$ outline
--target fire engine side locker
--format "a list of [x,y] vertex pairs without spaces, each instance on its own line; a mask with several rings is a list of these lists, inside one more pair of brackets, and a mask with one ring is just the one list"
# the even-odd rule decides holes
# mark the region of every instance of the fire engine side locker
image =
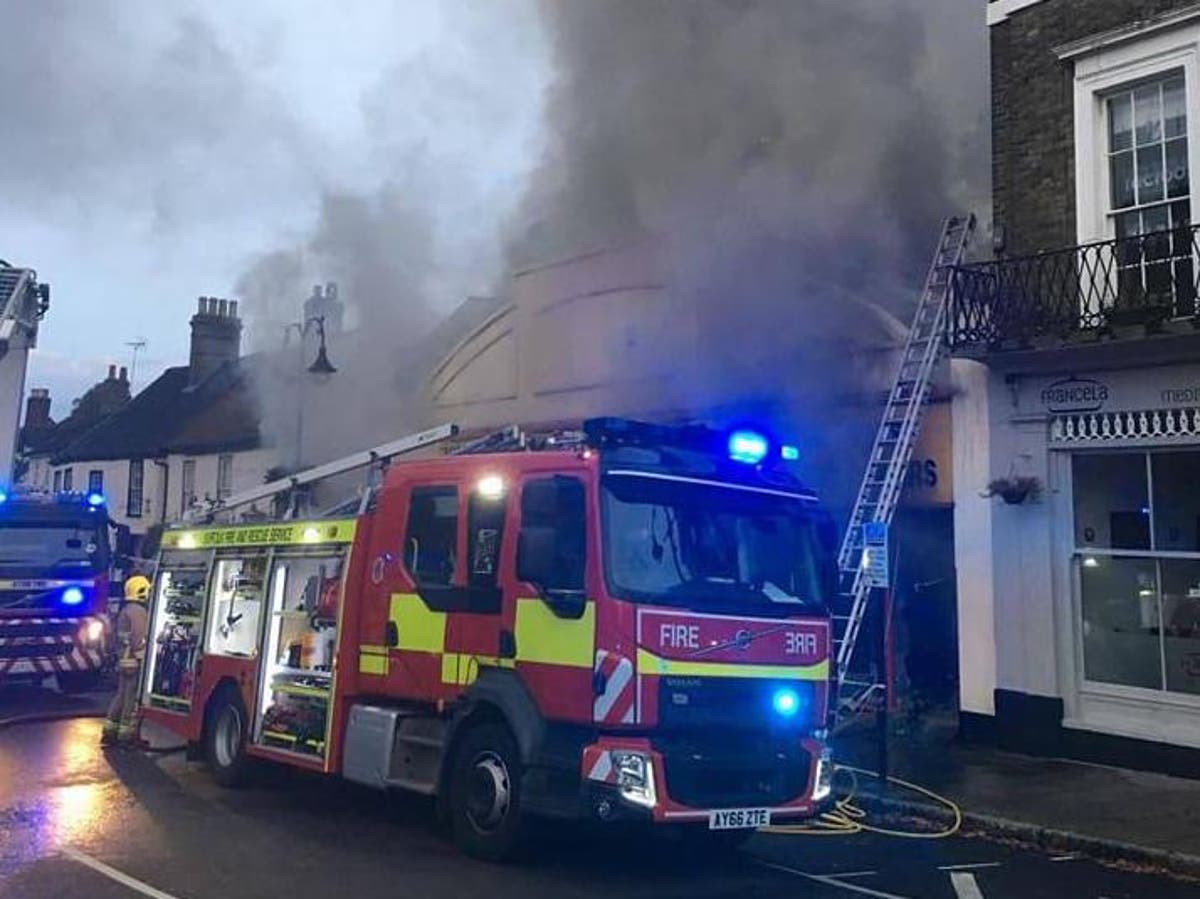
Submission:
[[[215,554],[210,550],[168,548],[164,542],[164,553],[152,590],[153,605],[149,625],[146,661],[141,689],[143,716],[174,731],[191,740],[199,739],[199,729],[191,727],[193,698],[196,694],[195,673],[199,663],[208,620],[209,591]],[[177,656],[186,653],[186,663],[179,667]],[[169,664],[177,670],[164,671]]]
[[248,719],[253,720],[256,713],[256,686],[259,664],[266,574],[270,571],[273,555],[271,547],[232,547],[215,551],[209,582],[208,603],[201,657],[196,672],[196,699],[191,710],[193,727],[198,739],[204,727],[204,715],[211,697],[223,682],[233,681]]
[[[337,612],[334,618],[339,633],[350,548],[356,529],[355,520],[330,520],[261,527],[241,525],[205,527],[167,532],[163,539],[164,561],[156,580],[151,625],[152,640],[179,617],[168,612],[164,572],[183,571],[202,578],[189,594],[203,602],[199,614],[183,616],[196,633],[191,680],[186,690],[170,695],[155,691],[156,658],[148,663],[143,673],[143,716],[194,743],[203,737],[204,713],[216,687],[227,678],[237,684],[250,729],[246,753],[320,771],[329,771],[332,723],[337,715],[335,670],[339,637],[334,639],[331,654],[325,733],[319,757],[256,744],[267,666],[260,664],[270,647],[270,590],[277,559],[337,558],[342,569],[337,585]],[[238,637],[237,654],[223,655],[212,651],[222,609],[232,632],[245,616],[243,608],[235,608],[236,584],[219,597],[223,565],[238,564],[234,579],[241,578],[241,562],[255,561],[257,610]],[[157,654],[158,646],[152,642],[148,652]]]
[[[272,557],[267,598],[267,612],[261,636],[260,663],[256,684],[257,698],[247,753],[323,772],[329,772],[335,755],[335,735],[341,715],[338,676],[340,650],[345,624],[345,593],[353,558],[351,546],[310,542],[301,546],[276,549]],[[320,612],[287,608],[288,600],[297,598],[286,591],[297,586],[289,581],[295,573],[304,574],[307,567],[309,578],[319,577],[319,590],[336,589],[336,609],[332,620]],[[316,715],[319,708],[323,722],[319,740],[297,733],[282,731],[267,718],[271,708],[289,705],[298,707],[301,714]],[[315,645],[325,647],[312,658],[293,659],[295,642],[285,643],[284,633],[303,637],[313,632]],[[335,579],[327,576],[328,566],[338,565]],[[306,622],[321,621],[321,627],[305,627]]]

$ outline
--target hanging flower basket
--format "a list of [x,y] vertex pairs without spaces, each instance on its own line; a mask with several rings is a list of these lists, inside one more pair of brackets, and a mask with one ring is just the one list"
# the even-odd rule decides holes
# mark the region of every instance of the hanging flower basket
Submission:
[[982,494],[986,499],[997,495],[1008,505],[1018,505],[1028,501],[1035,501],[1040,497],[1042,486],[1038,478],[1022,476],[1011,476],[992,480],[988,483],[987,488]]

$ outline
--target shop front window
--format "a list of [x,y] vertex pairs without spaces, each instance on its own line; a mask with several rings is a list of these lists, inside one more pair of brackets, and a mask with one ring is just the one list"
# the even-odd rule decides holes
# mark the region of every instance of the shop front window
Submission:
[[1164,657],[1166,690],[1200,695],[1200,559],[1165,559],[1160,562],[1162,574],[1162,602]]
[[1080,602],[1084,679],[1090,682],[1200,695],[1200,480],[1194,475],[1200,462],[1200,451],[1077,454],[1072,461],[1074,504],[1075,555],[1080,573]]
[[1162,690],[1162,677],[1160,653],[1160,617],[1155,562],[1151,559],[1086,556],[1082,565],[1081,590],[1085,678],[1092,681]]

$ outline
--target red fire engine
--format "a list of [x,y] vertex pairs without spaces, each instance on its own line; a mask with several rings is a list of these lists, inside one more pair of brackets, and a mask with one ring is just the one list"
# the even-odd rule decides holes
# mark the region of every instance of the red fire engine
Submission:
[[112,555],[109,533],[110,523],[102,494],[8,494],[0,489],[0,683],[54,676],[63,692],[80,692],[98,684],[106,659],[108,594]]
[[665,427],[606,418],[587,422],[577,436],[522,442],[516,451],[495,443],[433,458],[393,462],[354,518],[182,527],[164,534],[155,588],[143,701],[145,717],[187,739],[224,785],[235,785],[257,759],[268,759],[370,785],[436,795],[461,847],[477,857],[500,858],[514,850],[527,817],[637,819],[672,825],[728,843],[766,823],[811,816],[829,796],[831,768],[825,742],[831,680],[829,601],[836,586],[835,534],[817,498],[785,470],[795,452],[753,432]]

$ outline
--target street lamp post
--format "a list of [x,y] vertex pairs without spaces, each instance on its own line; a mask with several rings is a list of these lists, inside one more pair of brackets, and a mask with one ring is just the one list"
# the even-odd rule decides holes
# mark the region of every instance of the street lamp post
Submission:
[[[299,350],[297,370],[296,411],[292,472],[298,471],[302,460],[302,451],[304,400],[304,370],[323,379],[337,372],[336,367],[331,363],[328,357],[324,316],[313,316],[298,322],[290,323],[284,326],[284,347],[286,348],[290,334],[294,329],[297,333]],[[318,334],[318,350],[314,361],[306,367],[304,363],[304,338],[314,328]]]

